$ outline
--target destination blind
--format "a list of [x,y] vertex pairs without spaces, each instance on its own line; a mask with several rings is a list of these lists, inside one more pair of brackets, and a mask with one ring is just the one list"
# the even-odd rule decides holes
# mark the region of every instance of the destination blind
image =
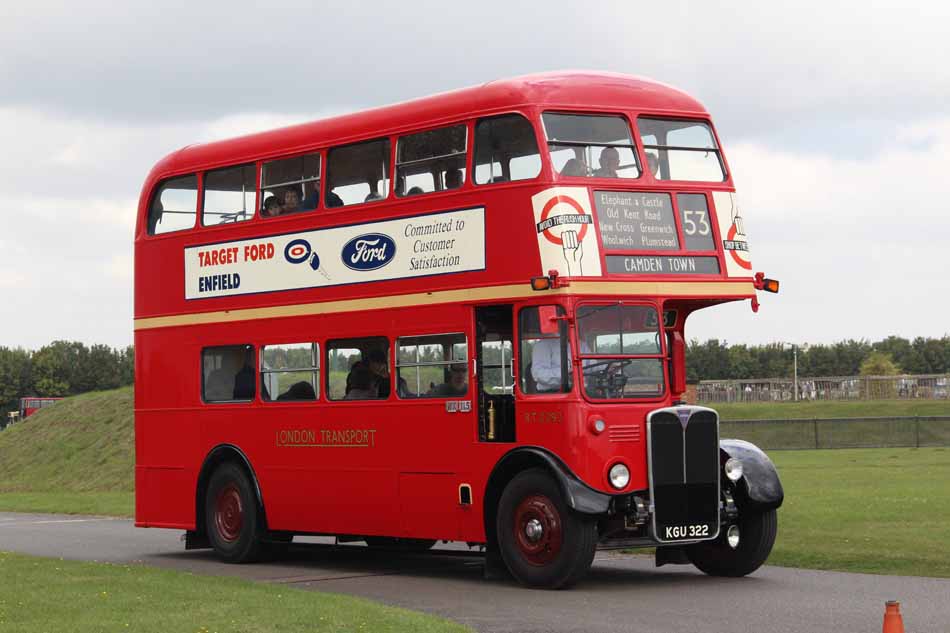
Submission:
[[682,275],[716,275],[721,273],[719,260],[716,256],[650,255],[618,254],[618,252],[699,250],[710,251],[715,249],[704,195],[679,194],[680,214],[686,236],[685,249],[681,247],[670,194],[654,192],[618,192],[596,191],[594,198],[602,244],[605,250],[605,261],[608,274],[633,275],[667,274]]

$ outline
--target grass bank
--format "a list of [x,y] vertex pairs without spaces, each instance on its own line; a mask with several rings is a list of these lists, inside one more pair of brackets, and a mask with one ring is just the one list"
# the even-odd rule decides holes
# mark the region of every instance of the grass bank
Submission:
[[79,633],[107,631],[131,631],[142,632],[191,631],[199,633],[321,631],[370,633],[412,631],[462,633],[471,629],[436,617],[335,594],[308,592],[283,586],[257,583],[234,578],[196,576],[191,574],[132,565],[116,565],[44,559],[0,552],[0,578],[4,579],[0,598],[0,630],[11,633],[64,630]]
[[129,387],[111,391],[90,393],[64,400],[37,412],[22,422],[0,432],[0,510],[73,513],[131,516],[134,506],[134,459],[133,390]]

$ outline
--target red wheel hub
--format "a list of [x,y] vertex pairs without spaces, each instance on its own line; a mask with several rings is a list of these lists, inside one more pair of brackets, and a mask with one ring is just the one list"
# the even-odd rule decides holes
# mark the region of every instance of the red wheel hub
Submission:
[[237,541],[240,537],[243,525],[243,507],[240,493],[236,485],[232,483],[227,485],[220,490],[216,498],[214,518],[217,534],[225,541],[231,543]]
[[561,519],[555,504],[548,497],[539,494],[527,497],[521,501],[515,511],[513,529],[515,541],[525,560],[534,566],[543,566],[551,563],[560,552],[563,540]]

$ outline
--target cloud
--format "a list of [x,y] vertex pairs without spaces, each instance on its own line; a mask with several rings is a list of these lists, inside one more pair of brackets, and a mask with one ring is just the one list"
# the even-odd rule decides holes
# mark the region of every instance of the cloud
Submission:
[[747,305],[722,307],[696,314],[689,322],[688,336],[700,338],[718,337],[737,342],[759,342],[782,339],[799,342],[826,342],[850,338],[879,339],[895,333],[906,337],[950,334],[945,315],[950,309],[950,296],[937,290],[947,287],[948,198],[942,181],[950,170],[950,117],[912,124],[898,133],[887,152],[864,161],[792,154],[753,143],[736,145],[729,154],[751,246],[753,266],[784,282],[779,296],[762,295],[763,311],[753,317]]
[[468,5],[420,0],[401,4],[328,2],[318,8],[306,2],[280,1],[266,5],[267,16],[280,16],[285,36],[275,45],[274,21],[262,20],[260,4],[219,2],[84,3],[83,11],[64,10],[64,3],[31,2],[28,11],[14,6],[0,22],[0,79],[6,104],[61,110],[107,121],[181,122],[216,119],[231,111],[309,111],[315,108],[377,105],[516,74],[561,68],[596,68],[657,77],[700,96],[730,135],[760,135],[804,124],[825,129],[857,119],[897,121],[940,114],[950,98],[950,65],[937,62],[950,56],[950,40],[945,37],[950,8],[946,3],[916,2],[898,4],[803,2],[791,9],[761,2],[702,3],[676,2],[631,6],[629,2],[605,0],[596,3],[550,2],[540,15],[535,4],[485,0],[474,12]]

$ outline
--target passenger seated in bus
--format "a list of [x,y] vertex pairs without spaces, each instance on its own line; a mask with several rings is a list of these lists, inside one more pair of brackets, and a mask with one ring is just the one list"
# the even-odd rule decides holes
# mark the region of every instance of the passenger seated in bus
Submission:
[[468,383],[467,365],[463,363],[457,363],[450,366],[449,371],[449,381],[435,386],[432,391],[432,395],[441,396],[462,396],[467,393]]
[[357,363],[351,370],[348,382],[351,383],[344,398],[346,400],[355,400],[378,399],[378,392],[376,378],[369,368],[369,367],[361,363]]
[[648,167],[652,175],[656,178],[659,168],[659,162],[657,156],[652,153],[648,152],[646,155]]
[[345,205],[341,197],[332,190],[327,192],[326,199],[326,207],[329,208],[341,207]]
[[587,176],[587,169],[583,162],[576,158],[572,158],[567,161],[562,169],[561,168],[560,174],[564,176]]
[[447,190],[461,187],[463,180],[462,170],[458,169],[450,169],[445,172],[445,189]]
[[370,191],[364,199],[364,202],[369,202],[383,199],[383,196],[375,191]]
[[[302,210],[312,210],[317,208],[319,200],[319,181],[313,181],[311,184],[311,193],[305,197],[304,201],[300,205]],[[306,185],[304,185],[306,190]]]
[[233,398],[236,400],[250,400],[254,398],[255,394],[255,374],[253,356],[253,350],[248,350],[244,365],[236,374],[234,380]]
[[274,194],[264,200],[262,215],[262,217],[275,217],[281,214],[281,207],[279,199]]
[[204,399],[209,402],[220,401],[226,401],[233,398],[234,386],[234,375],[226,369],[220,368],[212,371],[206,375],[204,382]]
[[301,400],[316,400],[316,394],[314,389],[310,382],[306,381],[299,381],[290,386],[286,392],[278,396],[277,400],[282,401],[288,400],[292,401]]
[[599,158],[600,168],[594,172],[594,176],[601,177],[617,178],[620,161],[619,153],[617,149],[613,147],[607,147],[602,150]]
[[425,193],[425,192],[421,187],[417,186],[414,186],[408,190],[406,194],[406,196],[410,196],[417,195]]
[[301,210],[300,206],[300,191],[295,187],[291,187],[284,190],[282,213],[294,213]]
[[383,350],[379,349],[374,349],[369,352],[367,365],[376,383],[377,395],[381,398],[388,398],[390,391],[390,380],[387,356]]

